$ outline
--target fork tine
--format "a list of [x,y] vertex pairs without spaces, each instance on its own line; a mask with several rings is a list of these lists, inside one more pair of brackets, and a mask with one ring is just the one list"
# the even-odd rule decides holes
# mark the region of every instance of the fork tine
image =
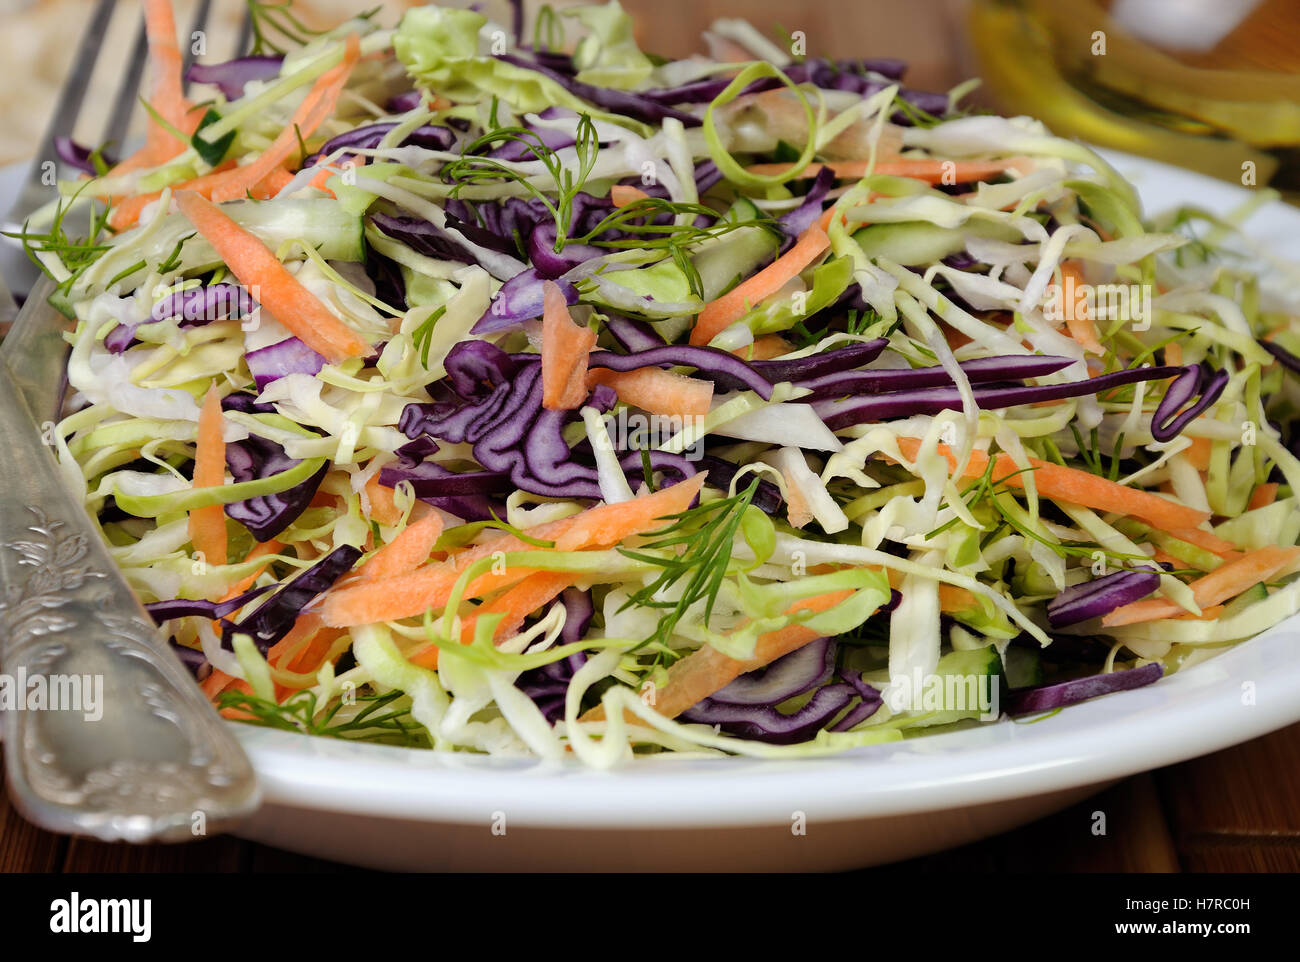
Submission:
[[[71,134],[75,121],[80,110],[97,61],[102,39],[112,15],[116,0],[99,0],[96,10],[82,37],[74,59],[74,70],[64,85],[41,144],[42,156],[48,158],[54,155],[54,141],[56,137]],[[40,178],[40,164],[33,168],[33,178]]]
[[114,142],[119,155],[137,104],[141,79],[147,57],[147,44],[146,29],[142,19],[137,32],[124,73],[119,83],[110,116],[103,133],[104,142]]
[[251,45],[252,35],[252,7],[246,4],[244,13],[240,25],[235,53],[236,58],[248,55]]
[[184,89],[188,94],[190,83],[186,76],[195,59],[194,46],[195,36],[205,31],[210,14],[211,0],[201,0],[194,16],[185,49],[182,71],[183,85]]

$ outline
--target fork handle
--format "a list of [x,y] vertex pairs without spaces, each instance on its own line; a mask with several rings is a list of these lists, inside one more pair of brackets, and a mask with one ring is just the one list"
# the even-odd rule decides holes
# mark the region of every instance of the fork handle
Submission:
[[6,779],[13,802],[30,821],[50,830],[116,841],[183,840],[218,831],[256,808],[260,797],[251,765],[228,727],[212,709],[132,593],[94,523],[64,481],[55,460],[29,414],[7,365],[0,361],[0,601],[0,660],[13,702],[4,714]]

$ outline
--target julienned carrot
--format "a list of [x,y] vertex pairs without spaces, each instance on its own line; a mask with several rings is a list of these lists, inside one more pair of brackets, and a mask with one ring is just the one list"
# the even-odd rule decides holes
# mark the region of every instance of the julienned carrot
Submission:
[[[928,183],[951,185],[989,180],[1013,168],[1024,174],[1034,170],[1033,161],[1022,156],[992,161],[960,161],[926,158],[879,159],[870,169],[870,173],[922,180]],[[834,161],[825,164],[817,163],[808,164],[798,175],[798,180],[816,177],[825,166],[839,179],[860,179],[868,173],[869,161]],[[776,163],[751,165],[746,171],[762,176],[769,176],[789,169],[787,165]]]
[[[232,585],[220,600],[225,601],[235,597],[250,589],[255,581],[268,568],[269,561],[259,567],[253,572]],[[281,542],[272,539],[265,542],[261,542],[255,545],[246,557],[245,561],[253,560],[278,553],[284,546]]]
[[[1213,571],[1189,583],[1196,603],[1203,610],[1231,599],[1257,584],[1266,582],[1285,569],[1293,565],[1300,556],[1300,547],[1267,546],[1249,552],[1234,560],[1226,562]],[[1177,616],[1184,613],[1184,608],[1162,597],[1134,602],[1120,607],[1103,617],[1102,626],[1112,627]]]
[[443,529],[443,521],[439,514],[431,512],[422,518],[409,524],[397,537],[374,553],[358,570],[359,577],[366,581],[376,581],[413,571],[427,562]]
[[790,250],[764,269],[741,283],[727,293],[705,305],[698,318],[689,338],[692,345],[707,345],[717,334],[742,317],[755,305],[779,291],[823,254],[829,246],[827,234],[817,223],[807,228]]
[[[742,674],[761,668],[782,656],[805,646],[821,636],[814,630],[800,625],[791,625],[758,637],[752,658],[743,660],[735,659],[706,644],[669,667],[665,684],[655,692],[651,707],[664,717],[673,718],[720,690]],[[854,591],[846,589],[809,598],[795,604],[789,609],[790,613],[805,611],[822,612],[850,597]],[[583,716],[583,721],[602,721],[605,717],[602,706],[597,706]]]
[[[137,223],[145,207],[161,197],[161,190],[114,200],[108,225],[119,232],[128,229]],[[204,175],[173,185],[172,191],[191,190],[205,197],[209,196],[215,186],[221,183],[226,173],[234,167],[231,161]],[[275,197],[293,176],[286,170],[278,168],[249,190],[248,194],[252,199],[263,200]]]
[[704,483],[706,472],[702,472],[652,494],[619,503],[598,505],[566,520],[571,523],[555,537],[557,551],[565,551],[612,547],[632,535],[646,532],[667,523],[663,519],[686,510],[698,495]]
[[[407,574],[363,584],[341,586],[328,594],[321,610],[326,623],[341,628],[418,616],[430,608],[444,607],[461,572],[476,562],[500,553],[541,550],[507,534],[467,549],[442,562],[428,565]],[[657,492],[620,503],[596,506],[579,514],[528,529],[526,534],[535,540],[554,541],[559,552],[611,547],[628,537],[666,525],[663,519],[687,509],[702,487],[705,475],[701,473]],[[489,572],[470,582],[465,597],[479,597],[510,586],[534,573],[532,569],[514,565],[501,572]]]
[[713,382],[678,374],[656,367],[647,367],[624,372],[616,372],[602,367],[587,371],[587,387],[603,384],[614,389],[620,400],[654,414],[683,417],[708,415],[713,394]]
[[570,410],[580,407],[588,397],[587,376],[588,356],[596,344],[597,335],[594,331],[576,324],[571,317],[565,297],[554,282],[548,280],[544,285],[544,306],[541,357],[543,391],[542,406],[551,410]]
[[1271,505],[1275,502],[1279,486],[1278,482],[1266,482],[1258,485],[1251,494],[1247,507],[1248,510],[1254,510]]
[[1105,354],[1105,350],[1099,341],[1097,329],[1090,314],[1085,296],[1086,282],[1078,264],[1070,261],[1062,261],[1059,266],[1061,275],[1060,300],[1061,313],[1071,337],[1087,351],[1099,355]]
[[[192,481],[192,488],[221,487],[225,481],[225,445],[222,434],[224,420],[222,415],[221,398],[213,386],[208,392],[200,411]],[[194,549],[208,564],[223,565],[227,562],[227,536],[224,507],[217,504],[190,510],[188,521],[189,532]]]
[[1180,540],[1225,558],[1234,558],[1239,557],[1241,553],[1238,545],[1211,533],[1197,528],[1180,528],[1167,530],[1167,533]]
[[[1099,510],[1137,517],[1162,530],[1195,528],[1208,519],[1209,514],[1139,489],[1131,488],[1081,470],[1029,458],[1036,491],[1041,496]],[[993,477],[994,482],[1023,488],[1025,474],[1008,454],[997,454]],[[963,474],[969,478],[981,477],[987,468],[989,455],[982,451],[973,451]],[[899,437],[899,450],[910,460],[914,461],[920,447],[919,439]],[[956,458],[946,445],[938,445],[938,452],[947,458],[951,467],[956,468]]]
[[610,189],[610,198],[612,205],[616,208],[621,208],[638,201],[648,199],[649,195],[638,188],[628,185],[615,184]]
[[367,482],[364,489],[370,504],[370,518],[382,524],[391,526],[400,522],[402,518],[402,511],[398,508],[394,499],[395,489],[380,484],[377,474]]
[[334,363],[353,357],[364,357],[370,353],[370,346],[332,313],[292,275],[261,240],[238,225],[216,205],[194,192],[183,191],[173,195],[178,209],[213,247],[238,280],[251,290],[260,304],[305,344]]
[[1209,469],[1210,460],[1212,452],[1212,443],[1210,438],[1202,437],[1191,438],[1191,445],[1181,452],[1181,456],[1186,459],[1197,471],[1205,471]]
[[[182,80],[182,58],[177,40],[175,21],[170,0],[144,0],[144,13],[150,72],[148,103],[162,121],[188,136],[195,130],[201,117],[184,96]],[[144,147],[112,168],[113,175],[160,165],[183,151],[189,146],[188,142],[179,139],[162,123],[150,116]]]
[[[501,614],[505,616],[494,631],[494,639],[498,642],[516,633],[528,615],[546,605],[573,584],[574,579],[571,573],[542,571],[530,575],[509,589],[475,609],[472,615],[463,620],[461,640],[464,644],[472,643],[478,618],[488,615]],[[438,647],[429,645],[414,652],[408,659],[414,663],[430,669],[438,665]]]
[[777,358],[794,351],[795,347],[778,334],[768,334],[756,338],[752,344],[731,351],[743,359],[751,361]]
[[346,39],[344,56],[340,63],[320,76],[293,115],[289,124],[256,159],[226,175],[221,184],[212,190],[211,200],[220,202],[242,198],[257,184],[286,162],[298,148],[302,140],[311,136],[316,130],[335,110],[341,93],[360,55],[360,41],[358,35],[350,34]]

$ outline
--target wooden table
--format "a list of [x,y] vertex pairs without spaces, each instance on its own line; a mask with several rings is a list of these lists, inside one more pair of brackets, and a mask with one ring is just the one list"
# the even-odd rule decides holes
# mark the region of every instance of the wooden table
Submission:
[[[1130,778],[1098,796],[1026,827],[977,843],[875,871],[922,873],[990,872],[1300,872],[1300,724],[1197,760]],[[36,829],[15,813],[6,799],[0,799],[0,872],[353,872],[349,867],[227,837],[180,845],[127,846],[63,837]],[[1107,835],[1091,834],[1097,810],[1106,814]]]
[[[1300,871],[1300,724],[1204,758],[1129,779],[1101,795],[1027,827],[956,850],[906,862],[901,869],[919,873],[981,870],[1157,872]],[[644,48],[672,56],[685,56],[700,48],[693,38],[717,16],[744,16],[763,29],[779,23],[787,32],[803,31],[810,55],[902,57],[911,63],[908,82],[920,88],[947,89],[974,71],[962,39],[962,0],[910,0],[906,3],[833,0],[811,0],[797,5],[785,0],[621,0],[639,22],[638,36]],[[226,837],[180,846],[117,846],[51,835],[29,826],[0,799],[0,871],[95,872],[213,871],[222,872],[344,871],[349,868]],[[1091,830],[1094,811],[1106,812],[1108,835],[1094,836]]]

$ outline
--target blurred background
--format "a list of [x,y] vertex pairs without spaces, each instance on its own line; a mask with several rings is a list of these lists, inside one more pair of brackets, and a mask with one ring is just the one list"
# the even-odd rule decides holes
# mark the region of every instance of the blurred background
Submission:
[[[703,51],[699,33],[718,17],[744,16],[772,38],[803,31],[809,57],[899,57],[909,62],[908,86],[943,91],[976,74],[986,81],[971,99],[981,107],[1039,116],[1058,132],[1240,181],[1247,162],[1258,184],[1300,190],[1300,0],[801,0],[622,0],[636,20],[642,48],[671,57]],[[0,91],[0,166],[31,157],[94,0],[0,0],[0,57],[8,81]],[[107,40],[120,59],[101,64],[94,83],[105,103],[134,51],[139,29],[136,2],[123,0],[110,26]],[[380,21],[394,24],[410,0],[294,0],[293,9],[308,25],[325,26],[381,4]],[[212,0],[217,16],[201,60],[216,61],[232,56],[245,0]],[[175,0],[178,26],[185,35],[199,0]],[[485,0],[486,12],[509,24],[506,0]],[[98,143],[96,130],[77,130],[79,141]],[[571,6],[576,0],[551,0],[553,7]],[[528,21],[541,3],[528,0]]]

